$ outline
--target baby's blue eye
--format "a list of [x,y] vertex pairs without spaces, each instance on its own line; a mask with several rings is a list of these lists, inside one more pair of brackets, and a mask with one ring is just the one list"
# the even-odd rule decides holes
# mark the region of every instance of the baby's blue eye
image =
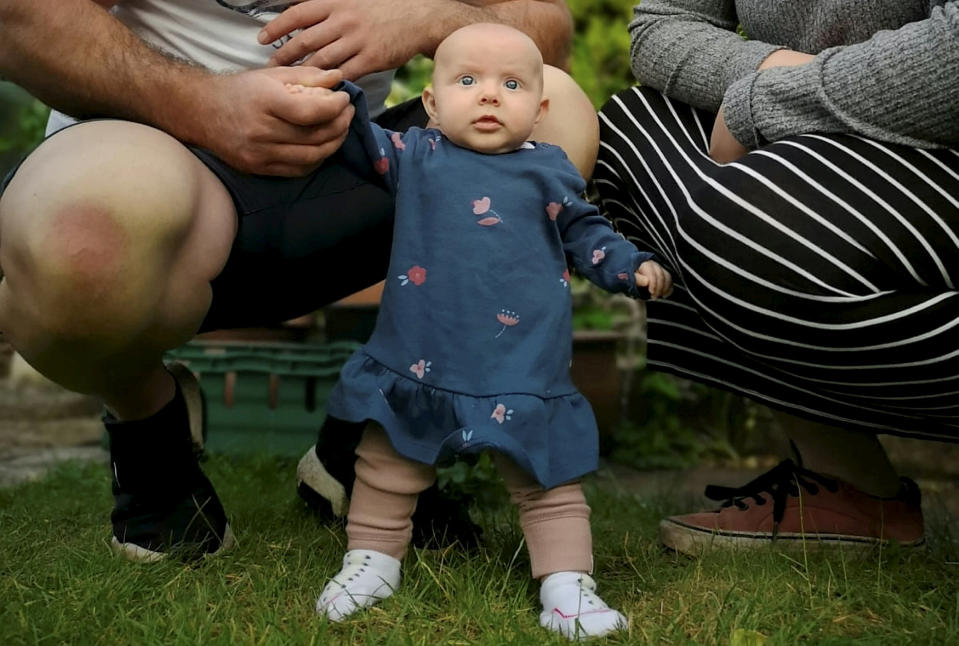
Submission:
[[465,75],[458,80],[461,85],[468,86],[472,85],[474,82],[474,78],[469,75]]
[[509,89],[511,90],[515,90],[519,88],[519,83],[515,80],[510,80],[506,81],[504,85]]

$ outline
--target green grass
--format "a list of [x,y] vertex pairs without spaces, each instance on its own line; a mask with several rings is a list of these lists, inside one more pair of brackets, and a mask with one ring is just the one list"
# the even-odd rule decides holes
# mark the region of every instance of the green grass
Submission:
[[[240,546],[229,554],[191,566],[171,561],[148,565],[128,563],[112,556],[108,546],[109,483],[103,466],[66,465],[41,482],[0,491],[0,644],[231,644],[396,644],[400,645],[565,644],[565,639],[547,634],[538,625],[537,586],[528,580],[528,563],[512,509],[504,505],[477,513],[486,530],[485,548],[469,556],[457,550],[412,552],[405,564],[404,586],[392,599],[344,624],[329,624],[314,614],[313,603],[328,577],[337,571],[346,540],[341,528],[325,527],[300,504],[293,493],[293,463],[271,459],[228,459],[217,456],[205,464],[230,513]],[[959,565],[954,564],[956,547],[945,523],[932,529],[930,549],[908,554],[895,548],[858,557],[848,553],[783,555],[774,549],[691,560],[661,550],[654,541],[660,516],[685,510],[689,502],[609,493],[593,482],[586,488],[593,508],[597,578],[602,596],[630,617],[631,632],[607,640],[613,644],[895,644],[959,644]]]

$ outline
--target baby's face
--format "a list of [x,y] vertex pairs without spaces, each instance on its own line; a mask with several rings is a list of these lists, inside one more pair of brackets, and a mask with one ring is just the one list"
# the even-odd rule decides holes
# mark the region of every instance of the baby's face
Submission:
[[496,154],[513,151],[529,138],[531,132],[546,110],[546,103],[542,97],[542,57],[533,42],[521,32],[498,25],[474,25],[454,33],[437,48],[432,88],[423,93],[426,109],[439,129],[455,144],[484,153]]

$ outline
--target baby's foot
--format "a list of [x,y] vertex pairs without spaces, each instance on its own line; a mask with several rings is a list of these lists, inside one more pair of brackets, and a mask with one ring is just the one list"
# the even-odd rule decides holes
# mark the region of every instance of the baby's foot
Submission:
[[586,573],[568,571],[551,574],[542,581],[540,595],[543,610],[540,617],[541,626],[560,633],[572,640],[605,635],[611,632],[628,628],[628,621],[622,614],[611,608],[599,597],[595,594],[596,582]]
[[356,549],[348,551],[344,557],[342,570],[329,581],[318,599],[316,606],[316,611],[334,621],[340,621],[360,609],[369,607],[392,595],[400,583],[400,561],[392,557],[377,551]]

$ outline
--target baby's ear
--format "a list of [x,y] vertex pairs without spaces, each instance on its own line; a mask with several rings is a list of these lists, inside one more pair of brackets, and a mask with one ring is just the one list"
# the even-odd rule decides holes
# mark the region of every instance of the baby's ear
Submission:
[[435,96],[430,85],[423,90],[422,96],[422,100],[424,107],[432,122],[438,124],[439,122],[437,116],[436,109]]
[[537,116],[534,122],[534,125],[538,124],[546,115],[548,113],[549,105],[549,97],[544,97],[541,101],[539,111]]

